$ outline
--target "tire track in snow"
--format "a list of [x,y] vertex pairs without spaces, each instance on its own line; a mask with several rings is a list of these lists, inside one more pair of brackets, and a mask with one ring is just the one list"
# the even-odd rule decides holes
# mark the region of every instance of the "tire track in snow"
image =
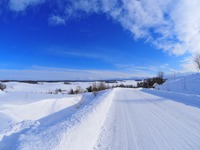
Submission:
[[128,150],[126,149],[153,150],[160,149],[164,150],[187,149],[200,149],[200,116],[200,109],[191,106],[187,106],[183,104],[174,101],[149,94],[137,90],[123,89],[119,89],[114,97],[110,112],[106,121],[104,128],[96,145],[95,149],[104,150],[116,150],[120,149]]

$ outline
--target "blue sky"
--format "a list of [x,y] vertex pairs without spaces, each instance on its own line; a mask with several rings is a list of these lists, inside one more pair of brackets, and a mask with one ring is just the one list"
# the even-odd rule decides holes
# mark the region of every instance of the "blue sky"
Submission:
[[[111,2],[104,0],[97,1],[81,0],[62,0],[54,2],[47,0],[40,1],[38,0],[8,0],[10,1],[2,0],[0,4],[0,79],[98,79],[120,78],[139,77],[146,77],[156,75],[158,71],[163,71],[167,74],[171,74],[174,72],[186,72],[195,70],[191,61],[192,55],[200,50],[196,48],[199,43],[199,31],[196,31],[198,23],[200,17],[193,18],[192,13],[196,13],[195,9],[199,2],[197,1],[185,3],[185,1],[181,1],[172,7],[170,1],[167,3],[163,1],[151,1],[158,4],[155,6],[147,1],[142,1],[111,0]],[[188,23],[178,19],[177,16],[182,16],[192,18],[192,22]],[[183,9],[188,9],[188,13],[184,13]]]

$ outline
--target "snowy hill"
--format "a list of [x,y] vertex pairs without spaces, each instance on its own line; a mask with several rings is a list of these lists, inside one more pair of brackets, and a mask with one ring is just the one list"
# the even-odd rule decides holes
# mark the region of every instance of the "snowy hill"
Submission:
[[[59,119],[63,120],[65,115],[68,116],[73,112],[77,111],[80,106],[84,106],[94,99],[93,93],[87,94],[81,94],[69,95],[68,93],[71,89],[75,89],[79,86],[85,91],[87,87],[91,86],[95,82],[70,82],[66,83],[62,82],[55,82],[51,83],[45,82],[40,82],[36,84],[25,83],[21,82],[5,82],[4,84],[8,87],[3,91],[0,90],[0,123],[1,121],[0,128],[0,149],[10,149],[9,145],[11,144],[10,137],[12,140],[13,134],[20,133],[24,130],[32,127],[33,126],[37,126],[46,120],[44,125],[48,126],[48,122],[52,124],[56,124]],[[129,80],[127,81],[119,81],[112,83],[106,83],[110,86],[123,84],[126,85],[131,85],[136,86],[137,83],[133,80]],[[60,94],[55,91],[60,88],[62,91]]]
[[[158,150],[179,149],[183,150],[192,149],[196,150],[200,149],[200,101],[199,88],[199,74],[184,77],[186,82],[186,90],[182,86],[182,76],[175,79],[170,79],[164,84],[155,88],[160,90],[149,89],[119,88],[110,89],[98,92],[98,94],[86,93],[72,95],[66,94],[70,89],[79,86],[85,88],[94,83],[90,82],[77,82],[66,84],[62,82],[54,83],[47,83],[33,84],[12,82],[6,83],[7,87],[5,91],[0,91],[0,150],[78,150],[82,149],[87,150],[102,150],[111,149],[109,150],[124,149]],[[131,85],[135,85],[136,81],[119,81],[116,83],[109,83],[110,86],[120,84]],[[53,93],[58,88],[62,89],[64,93]],[[165,89],[167,87],[171,88]]]
[[200,95],[200,74],[196,73],[198,74],[193,74],[182,76],[177,77],[173,78],[173,77],[168,79],[163,85],[160,85],[155,88],[158,90],[170,91],[174,92],[183,93],[192,94],[196,94]]

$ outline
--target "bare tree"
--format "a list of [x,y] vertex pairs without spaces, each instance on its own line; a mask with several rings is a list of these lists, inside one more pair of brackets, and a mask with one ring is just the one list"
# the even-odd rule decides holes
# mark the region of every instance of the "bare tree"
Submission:
[[164,73],[165,72],[159,71],[156,79],[156,83],[161,84],[163,84],[165,82],[164,79]]
[[200,70],[200,53],[199,53],[195,55],[193,59],[194,64],[195,64],[197,69],[198,69],[199,72]]
[[159,71],[157,75],[158,78],[163,79],[164,75],[164,72],[160,71]]

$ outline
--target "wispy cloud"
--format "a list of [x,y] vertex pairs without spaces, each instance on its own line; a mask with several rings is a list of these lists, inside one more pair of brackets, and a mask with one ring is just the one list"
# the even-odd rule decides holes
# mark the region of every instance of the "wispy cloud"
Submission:
[[[70,48],[59,46],[58,47],[54,46],[50,46],[50,48],[45,48],[46,50],[46,54],[63,57],[72,57],[70,56],[74,57],[87,58],[95,60],[107,62],[113,64],[115,64],[119,62],[125,62],[123,63],[129,62],[129,61],[124,53],[116,49],[100,48],[95,47],[91,46],[87,48]],[[88,48],[89,50],[89,51],[87,50]]]
[[32,6],[40,3],[42,3],[46,0],[10,0],[9,2],[9,6],[11,10],[19,12],[20,11],[24,11],[28,6]]
[[[80,17],[79,13],[91,14],[94,13],[104,13],[113,20],[120,23],[125,29],[130,31],[135,39],[139,39],[142,38],[156,46],[158,48],[168,53],[177,55],[181,55],[185,53],[194,53],[200,51],[200,14],[199,16],[200,0],[178,0],[180,1],[166,0],[108,0],[63,0],[56,3],[61,7],[55,7],[59,10],[53,10],[49,20],[50,24],[64,24],[69,17],[74,17],[78,16]],[[34,5],[48,0],[10,0],[10,7],[12,10],[19,11],[25,10],[29,5]]]
[[187,56],[189,57],[185,57],[180,63],[181,63],[182,70],[179,72],[196,72],[197,70],[197,69],[193,61],[193,58],[195,57],[191,56]]
[[83,57],[87,58],[96,59],[101,59],[107,61],[108,61],[112,58],[105,56],[107,55],[99,54],[97,53],[99,52],[95,53],[90,53],[92,52],[88,53],[79,52],[69,51],[60,51],[56,53],[63,55],[61,56],[69,56],[80,57],[85,58]]
[[[180,0],[175,2],[172,0],[164,1],[166,0],[109,0],[111,1],[103,0],[62,0],[64,1],[59,1],[59,5],[63,5],[56,11],[59,14],[51,14],[49,20],[50,24],[65,24],[69,16],[76,17],[77,12],[84,12],[88,14],[95,13],[104,13],[114,20],[120,23],[123,27],[131,32],[136,39],[143,38],[152,43],[159,48],[169,53],[179,55],[183,54],[187,52],[192,53],[200,51],[200,42],[198,42],[200,39],[200,34],[199,30],[200,26],[200,17],[199,13],[200,1],[198,0],[188,1],[190,0]],[[29,6],[44,2],[46,0],[10,0],[9,2],[11,10],[18,11],[25,10]],[[59,16],[60,13],[63,16]]]
[[[106,0],[62,0],[62,1],[53,2],[60,7],[54,7],[49,15],[50,16],[48,20],[51,25],[63,25],[67,22],[69,18],[74,18],[79,17],[85,14],[89,15],[94,13],[98,13],[105,14],[114,21],[119,23],[123,28],[127,30],[133,35],[134,39],[142,39],[169,54],[182,55],[187,53],[191,55],[200,51],[200,13],[199,15],[200,1],[198,0],[180,0],[176,1],[170,0]],[[45,0],[9,0],[8,4],[10,9],[17,12],[26,10],[30,6],[35,6],[44,2],[48,2],[51,3],[51,1]],[[194,66],[192,65],[191,57],[181,62],[182,66],[186,70],[194,70]],[[84,57],[97,57],[95,56],[88,56],[88,55]],[[0,8],[2,3],[4,1],[0,2]],[[79,55],[74,53],[73,55]]]
[[160,68],[165,68],[169,66],[169,64],[167,63],[162,65],[161,64]]
[[146,77],[150,75],[146,73],[145,74],[143,73],[141,74],[140,72],[136,73],[124,72],[117,71],[101,70],[89,70],[73,69],[53,68],[37,66],[36,66],[31,69],[23,70],[10,70],[0,69],[0,79],[3,80],[78,80],[76,79],[85,80],[91,80],[95,79],[99,80],[104,79],[125,78],[136,77]]
[[132,71],[136,70],[149,72],[154,73],[160,71],[165,67],[162,67],[166,65],[166,64],[159,66],[144,66],[146,65],[142,66],[139,66],[132,63],[133,64],[116,64],[116,67],[126,70]]
[[[138,74],[144,74],[148,73],[148,76],[154,76],[159,72],[161,71],[164,72],[165,75],[172,74],[174,72],[178,73],[193,72],[194,70],[194,66],[193,68],[192,64],[193,66],[192,61],[189,66],[188,64],[189,59],[187,59],[188,61],[185,61],[187,60],[181,62],[181,69],[179,69],[171,67],[171,65],[167,63],[166,64],[151,66],[145,65],[141,66],[132,64],[116,64],[116,67],[120,68],[121,70],[125,70],[129,72],[132,72]],[[186,67],[190,67],[189,69]],[[147,75],[146,76],[147,78]]]
[[4,8],[5,2],[5,0],[1,0],[3,1],[0,1],[0,16]]
[[52,15],[49,19],[48,21],[50,25],[63,25],[67,22],[66,21],[65,19],[61,17],[56,15]]

